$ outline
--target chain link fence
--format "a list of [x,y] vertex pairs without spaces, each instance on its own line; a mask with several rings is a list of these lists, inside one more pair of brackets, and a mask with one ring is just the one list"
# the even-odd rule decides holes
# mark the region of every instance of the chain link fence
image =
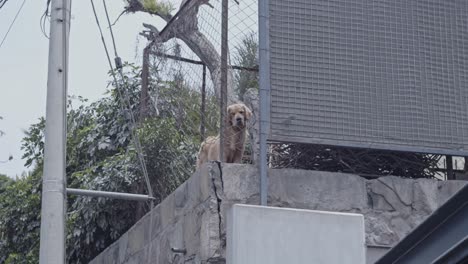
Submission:
[[[183,1],[174,19],[155,37],[149,38],[150,84],[148,89],[149,99],[147,105],[151,109],[150,114],[162,118],[175,117],[174,125],[181,134],[190,139],[193,154],[174,157],[185,161],[180,162],[186,175],[190,175],[195,168],[194,164],[198,153],[198,146],[209,136],[214,136],[220,133],[221,78],[222,70],[221,59],[223,51],[222,46],[222,1]],[[446,165],[444,156],[353,148],[294,143],[278,143],[270,142],[268,154],[268,163],[270,168],[293,168],[349,172],[371,177],[375,176],[394,175],[409,177],[444,177]],[[258,88],[259,84],[258,65],[258,1],[228,1],[228,46],[227,91],[230,102],[241,101],[254,111],[249,127],[249,133],[244,156],[243,163],[255,163],[258,150]],[[286,83],[273,94],[290,94],[286,88],[301,81],[299,77]],[[290,107],[300,107],[307,96],[303,96],[300,101],[286,103]],[[284,65],[277,68],[278,74],[285,74],[292,71]],[[302,68],[296,73],[304,72],[308,65],[295,65]],[[274,109],[284,105],[272,100]],[[289,122],[298,121],[293,118]]]
[[[150,40],[143,53],[142,79],[140,117],[144,120],[157,120],[158,125],[164,121],[165,125],[172,127],[184,140],[180,147],[187,151],[182,154],[178,149],[165,155],[174,167],[174,173],[178,172],[188,178],[194,171],[200,144],[209,137],[220,135],[221,113],[227,109],[221,109],[221,80],[222,70],[221,59],[223,51],[222,46],[222,1],[182,1],[179,10],[166,19],[167,25],[162,30],[158,30],[152,25],[144,25],[148,30],[142,34]],[[227,79],[228,103],[245,102],[244,94],[249,94],[248,102],[258,99],[258,1],[249,0],[240,2],[228,1],[228,18]],[[243,162],[252,163],[252,145],[248,139]],[[158,148],[151,146],[151,142],[143,142],[148,156]],[[158,166],[154,162],[147,160],[148,167]],[[249,122],[249,128],[253,127],[256,122]],[[259,107],[250,104],[250,108]]]

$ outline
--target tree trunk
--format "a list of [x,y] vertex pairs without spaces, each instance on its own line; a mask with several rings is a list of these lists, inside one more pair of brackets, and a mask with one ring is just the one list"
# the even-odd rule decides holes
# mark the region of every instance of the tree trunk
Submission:
[[[198,12],[201,5],[206,4],[210,5],[207,0],[191,0],[179,14],[178,18],[174,18],[170,15],[166,14],[153,13],[145,9],[139,0],[127,0],[128,4],[125,12],[144,12],[159,16],[170,24],[168,28],[161,33],[156,27],[146,24],[142,24],[151,31],[142,34],[155,44],[160,43],[164,43],[174,38],[180,39],[192,50],[209,69],[212,82],[214,86],[216,96],[220,99],[221,91],[221,57],[216,48],[198,28]],[[233,87],[233,74],[232,69],[228,69],[228,85],[227,90],[228,104],[238,101]],[[184,7],[187,0],[181,2],[181,8]]]

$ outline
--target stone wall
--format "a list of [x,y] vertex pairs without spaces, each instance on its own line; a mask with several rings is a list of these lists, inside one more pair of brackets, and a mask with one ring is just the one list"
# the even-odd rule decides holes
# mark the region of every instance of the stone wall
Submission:
[[[90,263],[117,263],[121,264],[138,263],[181,263],[224,263],[226,242],[225,233],[226,212],[234,203],[259,204],[259,175],[257,169],[251,165],[227,164],[220,165],[216,163],[209,163],[145,216],[125,234]],[[369,180],[350,174],[284,169],[270,170],[269,181],[269,205],[274,206],[317,210],[360,213],[364,215],[366,228],[366,242],[370,248],[383,248],[393,246],[466,183],[462,181],[439,181],[423,179],[405,179],[397,177],[383,177],[373,180]],[[170,248],[186,249],[186,254],[174,253]]]

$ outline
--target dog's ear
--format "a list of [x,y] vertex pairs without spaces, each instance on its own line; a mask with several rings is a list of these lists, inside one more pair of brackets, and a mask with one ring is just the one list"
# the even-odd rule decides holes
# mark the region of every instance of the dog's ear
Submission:
[[245,115],[246,120],[249,120],[251,118],[252,114],[251,110],[246,106],[245,105],[243,106],[246,114]]
[[229,106],[226,108],[225,121],[231,125],[232,125],[231,117],[230,114],[231,116],[231,111],[232,107],[230,106]]

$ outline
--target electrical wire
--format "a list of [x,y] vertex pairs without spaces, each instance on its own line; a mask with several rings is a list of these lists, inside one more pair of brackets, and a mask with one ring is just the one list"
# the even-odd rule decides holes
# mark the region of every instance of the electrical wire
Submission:
[[0,9],[5,5],[8,0],[0,0]]
[[26,1],[27,0],[23,0],[23,1],[21,5],[14,18],[9,27],[0,44],[0,49],[4,43],[6,39],[9,34],[10,31],[19,15]]
[[113,45],[115,57],[117,58],[119,57],[117,51],[115,40],[112,28],[112,24],[111,24],[109,16],[107,7],[106,2],[107,1],[103,0],[103,4],[106,16],[108,22],[109,28],[110,33]]
[[[141,168],[146,182],[148,194],[150,197],[154,197],[146,166],[143,155],[141,144],[139,138],[134,129],[136,125],[135,119],[131,107],[129,98],[126,90],[124,90],[125,97],[122,96],[119,85],[118,86],[117,78],[113,69],[112,64],[107,47],[100,25],[99,20],[97,16],[93,0],[91,2],[96,21],[101,35],[101,39],[105,48],[106,54],[113,78],[120,98],[124,99],[125,98],[126,102],[124,102],[129,112],[132,124],[131,131]],[[120,74],[122,81],[125,81],[122,70],[122,66],[120,58],[117,52],[115,41],[106,5],[105,0],[103,0],[106,15],[114,47],[115,58],[115,62],[118,70]],[[152,237],[153,229],[153,211],[154,203],[153,198],[150,202],[150,225],[149,236]],[[152,247],[148,247],[148,254],[150,257],[152,253]],[[124,107],[121,103],[122,110]]]
[[[142,149],[140,141],[138,136],[135,132],[136,123],[135,118],[133,112],[131,108],[130,101],[127,94],[125,90],[123,95],[114,70],[114,69],[104,37],[100,23],[98,18],[93,0],[90,0],[95,18],[100,34],[107,58],[118,94],[122,101],[121,107],[123,111],[125,111],[124,106],[128,108],[128,111],[132,125],[131,129],[131,133],[137,153],[139,161],[146,183],[148,191],[148,195],[151,197],[154,197],[145,163]],[[103,0],[106,14],[108,20],[113,41],[116,65],[116,68],[120,74],[122,81],[126,80],[123,75],[122,68],[117,52],[110,22],[106,6],[104,0]],[[151,200],[151,207],[153,207],[153,203]]]
[[40,25],[41,31],[46,38],[49,39],[49,37],[46,31],[46,22],[48,17],[49,19],[49,8],[51,0],[47,0],[46,6],[46,10],[44,12],[41,16],[40,21]]
[[[118,55],[114,36],[111,23],[108,12],[107,6],[105,0],[103,0],[103,4],[110,32],[114,50],[116,67],[117,67],[119,73],[123,82],[125,80],[124,75],[122,69],[121,60]],[[145,161],[144,160],[143,149],[142,151],[141,143],[137,134],[135,134],[134,139],[141,165],[144,176],[147,184],[149,195],[153,198],[153,194],[148,174]],[[132,111],[129,97],[127,91],[123,89],[124,95],[124,99],[126,100],[126,104],[129,110],[131,120],[132,124],[132,128],[136,128],[136,120]]]

